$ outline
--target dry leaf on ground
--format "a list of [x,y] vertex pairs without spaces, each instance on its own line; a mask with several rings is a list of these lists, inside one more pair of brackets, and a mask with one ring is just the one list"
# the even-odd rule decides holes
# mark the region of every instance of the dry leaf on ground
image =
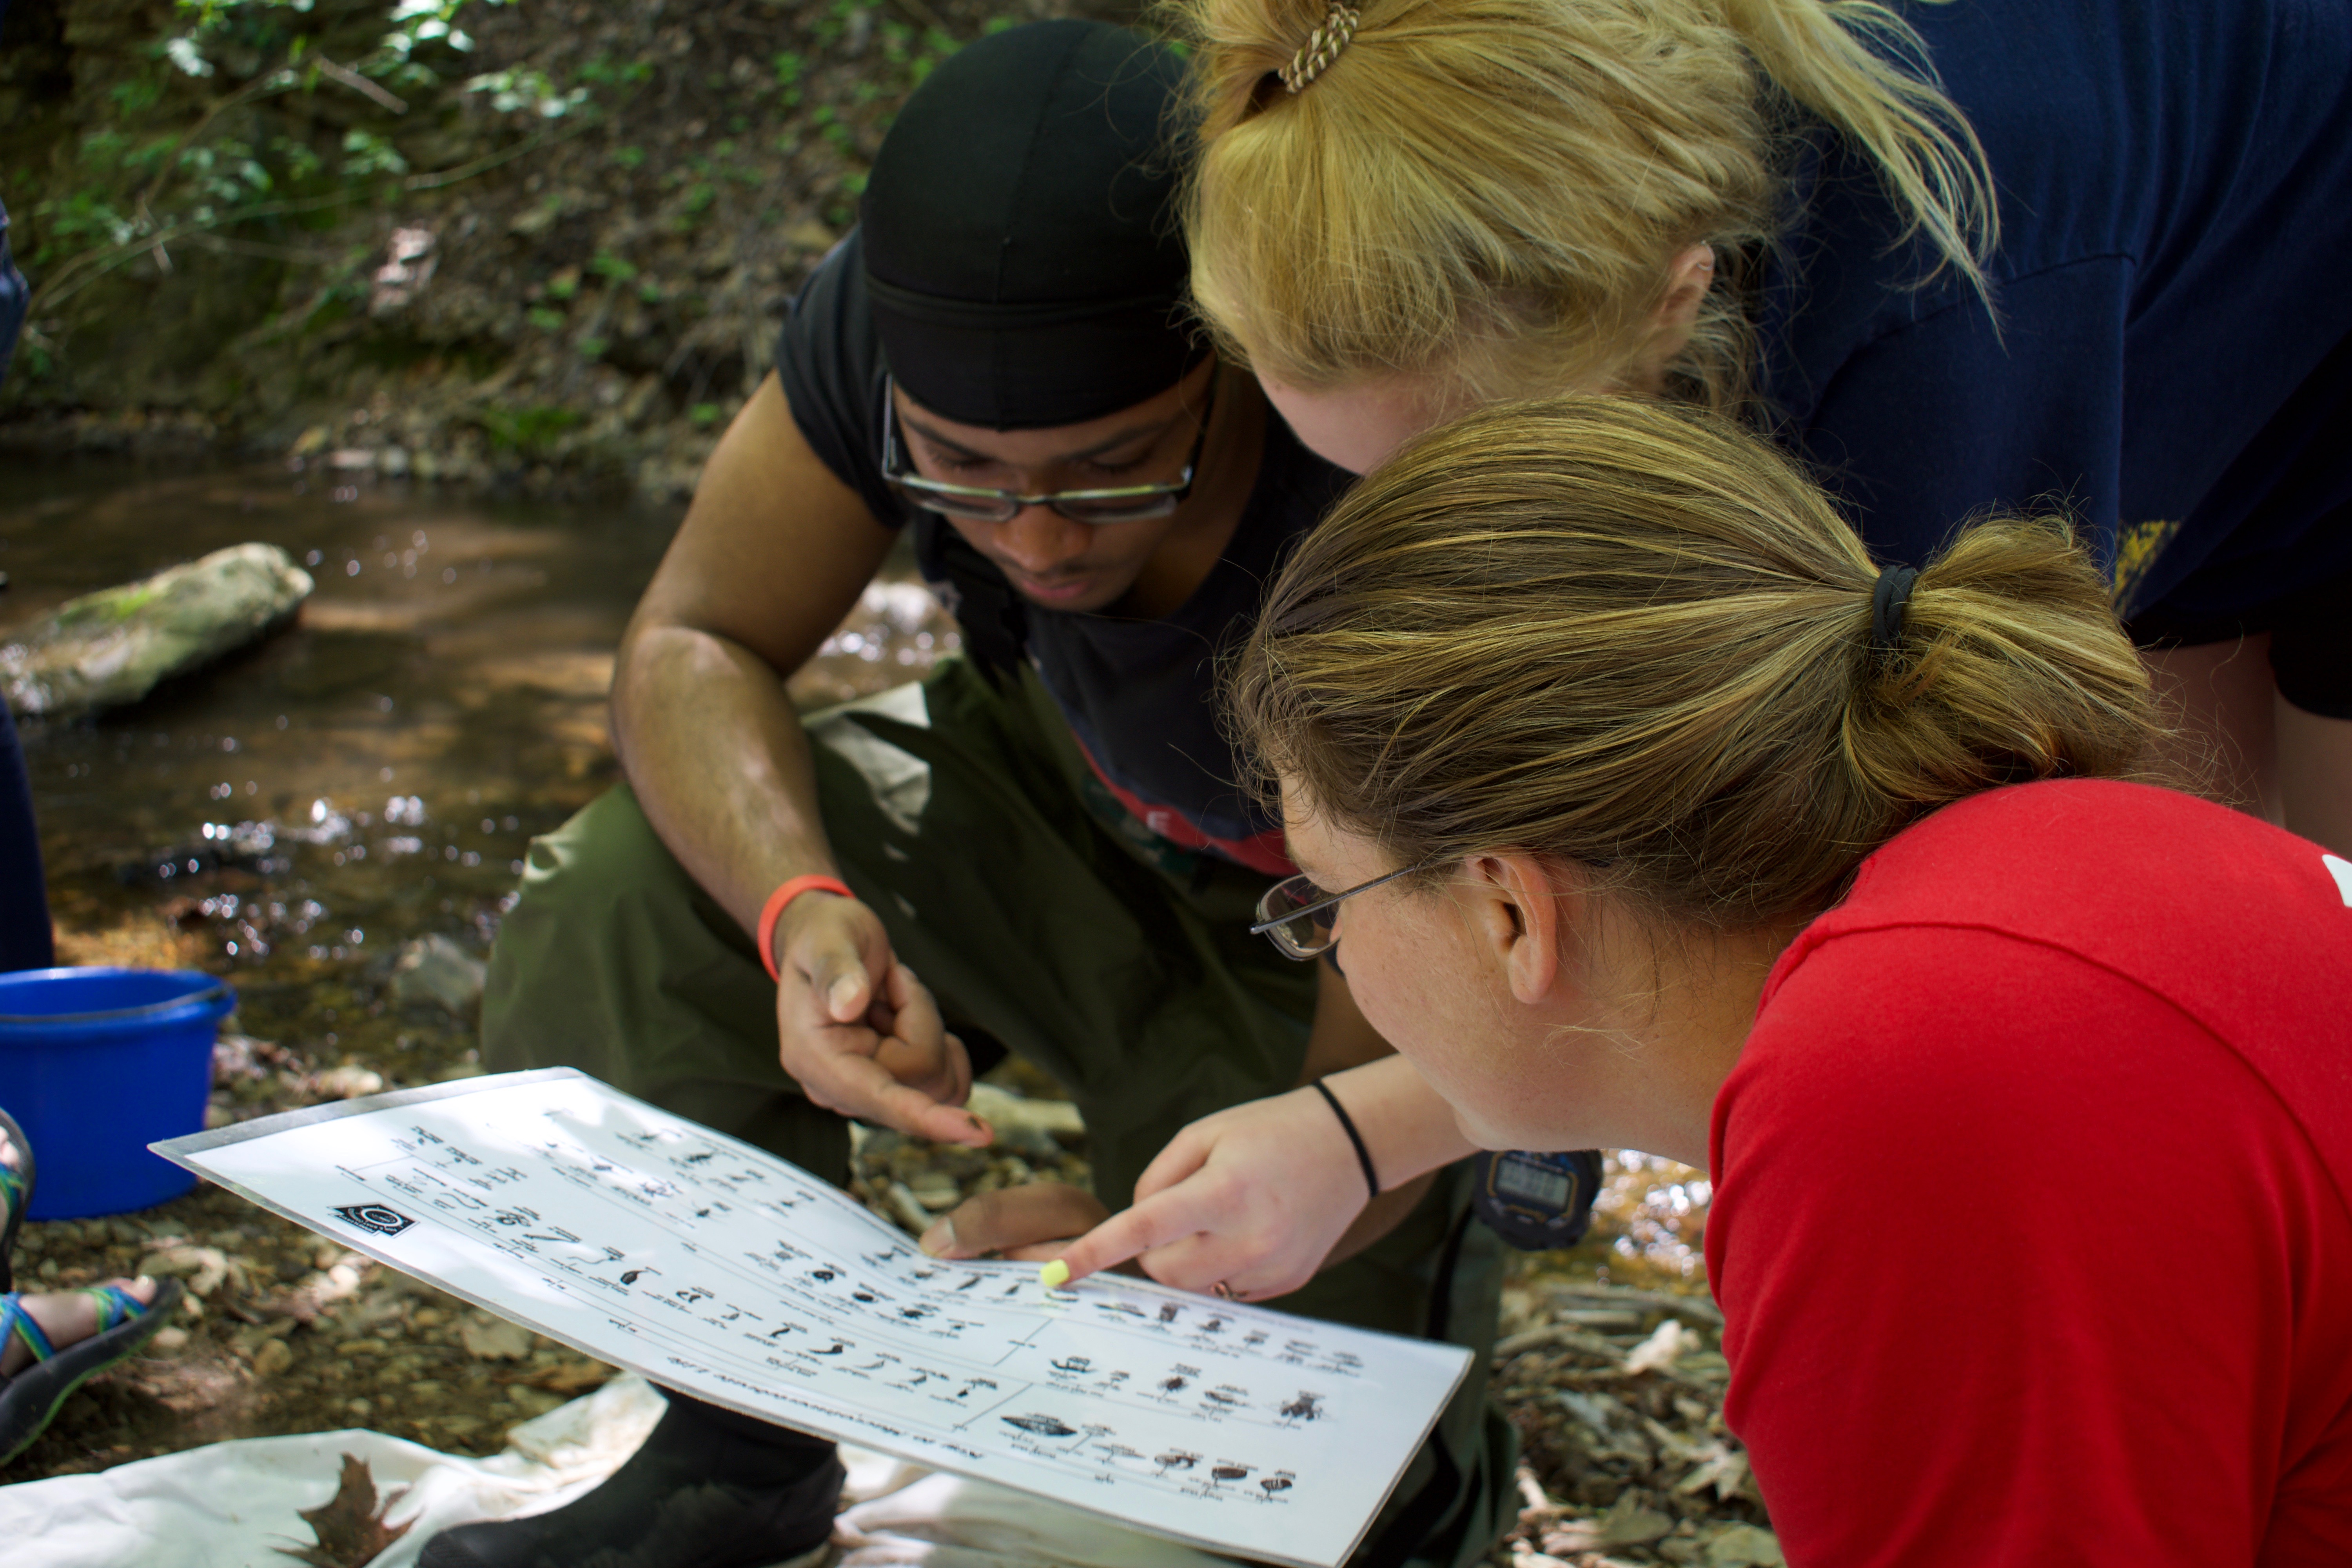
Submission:
[[410,1526],[388,1527],[383,1516],[405,1490],[379,1500],[369,1466],[351,1454],[344,1454],[339,1487],[331,1500],[316,1509],[298,1510],[315,1534],[315,1546],[277,1549],[279,1552],[318,1568],[362,1568],[406,1533]]

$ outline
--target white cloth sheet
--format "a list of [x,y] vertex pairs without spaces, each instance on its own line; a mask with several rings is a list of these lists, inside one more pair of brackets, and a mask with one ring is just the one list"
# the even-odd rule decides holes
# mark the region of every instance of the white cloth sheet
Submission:
[[[314,1538],[298,1511],[316,1508],[336,1495],[345,1453],[367,1462],[390,1524],[412,1527],[366,1568],[411,1568],[426,1540],[455,1524],[558,1508],[600,1483],[640,1445],[662,1412],[661,1396],[639,1377],[628,1376],[510,1431],[509,1448],[488,1459],[450,1455],[367,1429],[212,1444],[94,1473],[0,1486],[0,1558],[11,1568],[281,1568],[295,1561],[279,1549],[310,1547]],[[835,1534],[838,1568],[1214,1568],[1227,1560],[985,1482],[930,1471],[884,1455],[844,1448],[850,1478]]]

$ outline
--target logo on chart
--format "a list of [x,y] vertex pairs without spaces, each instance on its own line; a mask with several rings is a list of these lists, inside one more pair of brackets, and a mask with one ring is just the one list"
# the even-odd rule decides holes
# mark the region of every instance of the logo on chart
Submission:
[[410,1227],[414,1222],[411,1218],[382,1204],[367,1204],[337,1207],[333,1211],[337,1216],[356,1227],[383,1236],[394,1236]]

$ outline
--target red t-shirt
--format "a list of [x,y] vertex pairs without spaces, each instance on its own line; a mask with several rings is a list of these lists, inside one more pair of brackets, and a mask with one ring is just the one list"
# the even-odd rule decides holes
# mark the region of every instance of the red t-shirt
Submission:
[[1742,1058],[1715,1102],[1711,1156],[1717,1187],[1705,1243],[1732,1372],[1726,1417],[1743,1439],[1793,1568],[2116,1564],[2137,1568],[2340,1568],[2352,1563],[2352,866],[2247,816],[2163,790],[2075,780],[2000,790],[1941,809],[1870,858],[1847,900],[1810,925],[1774,967]]

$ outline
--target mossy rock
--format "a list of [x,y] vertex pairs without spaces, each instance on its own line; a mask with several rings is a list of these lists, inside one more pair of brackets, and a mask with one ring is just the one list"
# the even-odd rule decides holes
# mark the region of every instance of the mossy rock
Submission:
[[16,712],[67,716],[135,702],[166,679],[194,670],[286,625],[313,588],[312,579],[277,545],[250,542],[222,550],[151,577],[74,599],[0,649],[0,689]]

